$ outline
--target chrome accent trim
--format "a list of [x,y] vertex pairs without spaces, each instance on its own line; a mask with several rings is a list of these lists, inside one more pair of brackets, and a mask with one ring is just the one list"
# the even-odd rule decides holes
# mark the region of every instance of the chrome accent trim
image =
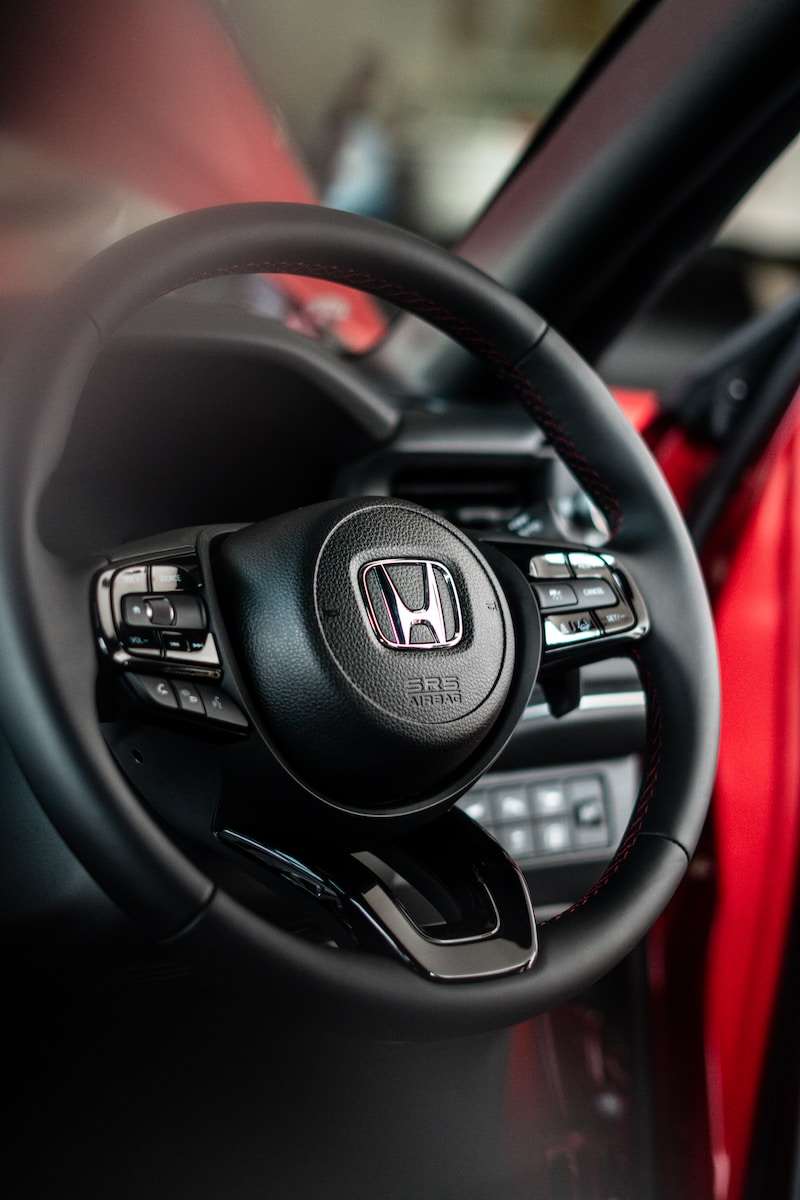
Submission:
[[[369,619],[376,636],[385,645],[396,650],[429,650],[455,646],[461,641],[463,634],[463,623],[459,599],[451,574],[443,564],[435,560],[395,558],[372,561],[362,568],[360,575],[361,589]],[[422,569],[423,603],[419,609],[412,609],[407,606],[388,570],[393,565],[408,567],[418,566]],[[391,633],[388,637],[376,611],[369,588],[370,572],[374,575],[383,602]],[[452,636],[448,638],[440,588],[435,575],[439,571],[452,606],[455,626]],[[415,626],[425,626],[435,640],[431,642],[411,642],[412,631]]]
[[[603,693],[588,694],[582,697],[578,707],[578,711],[613,711],[617,709],[639,709],[644,711],[646,704],[643,692],[633,692]],[[521,721],[539,720],[552,717],[551,710],[545,702],[527,706],[523,713]]]

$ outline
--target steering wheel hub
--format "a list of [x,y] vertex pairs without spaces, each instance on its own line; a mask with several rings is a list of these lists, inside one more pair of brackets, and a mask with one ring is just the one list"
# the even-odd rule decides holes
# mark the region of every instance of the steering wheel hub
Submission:
[[370,809],[419,804],[438,798],[443,789],[459,790],[465,766],[490,733],[507,699],[514,668],[515,631],[503,592],[485,558],[468,538],[440,517],[408,502],[371,498],[318,505],[238,531],[225,539],[216,557],[215,582],[246,682],[268,735],[297,776],[336,804]]

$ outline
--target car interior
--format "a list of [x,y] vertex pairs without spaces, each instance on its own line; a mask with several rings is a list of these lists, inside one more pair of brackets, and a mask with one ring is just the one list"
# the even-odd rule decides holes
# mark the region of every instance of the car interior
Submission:
[[6,1195],[25,1200],[679,1200],[800,1198],[800,1044],[797,1039],[800,654],[800,169],[800,11],[791,0],[407,0],[395,1],[155,0],[12,3],[0,82],[0,814],[0,891],[7,1042]]

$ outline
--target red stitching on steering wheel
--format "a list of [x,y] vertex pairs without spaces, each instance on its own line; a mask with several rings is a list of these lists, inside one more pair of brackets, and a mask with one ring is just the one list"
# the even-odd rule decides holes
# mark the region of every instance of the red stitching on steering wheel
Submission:
[[639,654],[634,654],[642,679],[648,706],[649,741],[647,758],[644,767],[637,805],[626,835],[614,858],[596,884],[579,900],[552,919],[556,921],[580,909],[601,890],[618,871],[633,849],[641,832],[655,788],[661,761],[663,741],[663,728],[660,701],[650,673],[642,661]]

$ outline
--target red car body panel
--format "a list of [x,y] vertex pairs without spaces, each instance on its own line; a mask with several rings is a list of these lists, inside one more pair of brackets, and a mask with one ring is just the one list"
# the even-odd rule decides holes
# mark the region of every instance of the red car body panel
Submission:
[[[742,1200],[765,1060],[789,930],[800,846],[800,571],[800,393],[763,456],[744,482],[704,555],[704,567],[715,611],[722,685],[722,721],[719,760],[708,835],[675,902],[650,937],[659,1047],[655,1052],[677,1129],[689,1122],[696,1145],[687,1160],[697,1195],[707,1195],[709,1170],[715,1200]],[[717,455],[711,447],[689,441],[676,425],[660,426],[657,409],[617,396],[635,425],[650,442],[675,495],[686,510]],[[705,1054],[705,1079],[673,1077],[690,1072],[691,1041]],[[683,1010],[681,1018],[665,1008],[666,977],[671,980],[668,1005]],[[705,1092],[705,1114],[698,1110],[700,1088]],[[676,1056],[676,1041],[690,1052]]]
[[[720,757],[713,806],[718,897],[709,948],[706,1000],[707,1058],[716,1200],[738,1200],[742,1196],[763,1068],[791,915],[800,839],[800,581],[800,435],[796,402],[751,482],[757,492],[715,605],[723,694]],[[721,574],[726,564],[711,559],[710,569]]]
[[[8,125],[26,140],[92,177],[119,185],[174,212],[234,202],[279,200],[313,203],[319,198],[282,129],[205,3],[199,0],[122,0],[110,5],[101,0],[78,0],[68,5],[31,6],[29,17],[15,31],[19,77],[6,79]],[[371,347],[385,331],[384,316],[368,296],[337,285],[299,277],[272,276],[297,309],[297,324],[309,330],[330,329],[353,352]]]

